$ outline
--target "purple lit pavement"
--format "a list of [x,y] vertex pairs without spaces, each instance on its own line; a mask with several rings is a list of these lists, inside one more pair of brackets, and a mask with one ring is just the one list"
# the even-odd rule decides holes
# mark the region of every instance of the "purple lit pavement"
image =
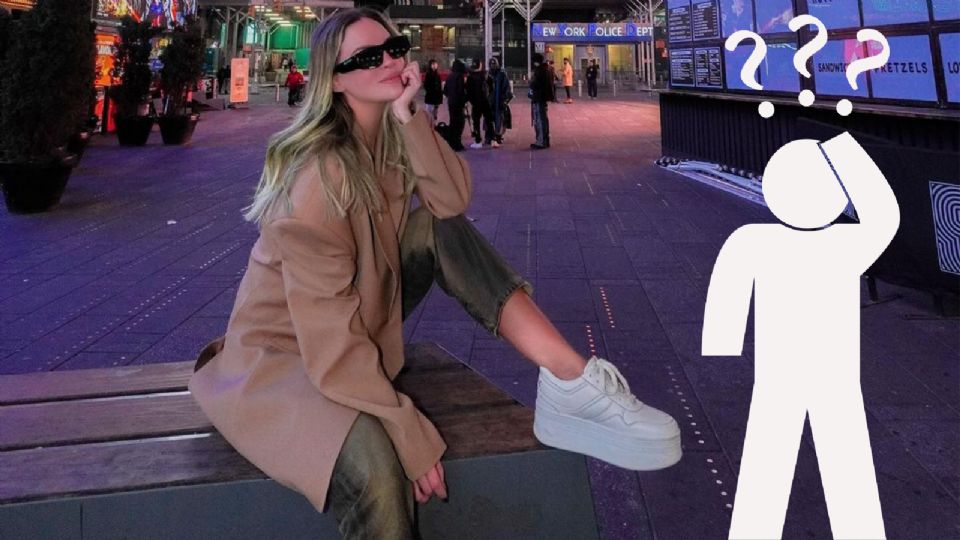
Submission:
[[[503,149],[466,150],[474,176],[474,201],[467,213],[476,226],[535,287],[535,301],[582,354],[604,356],[619,366],[639,398],[676,416],[683,430],[684,460],[669,470],[636,474],[590,459],[596,513],[605,539],[726,539],[753,379],[751,336],[742,358],[702,358],[698,339],[712,264],[726,236],[742,224],[773,220],[765,209],[656,167],[652,161],[660,156],[658,107],[652,98],[631,94],[550,106],[552,149],[532,152],[528,101],[520,96],[513,105],[515,127]],[[205,112],[191,145],[164,148],[156,131],[145,148],[119,148],[114,137],[97,137],[72,178],[60,208],[40,216],[16,216],[0,211],[0,374],[191,360],[202,345],[223,333],[257,229],[240,218],[258,179],[267,137],[290,121],[293,112],[265,91],[249,109]],[[924,294],[880,283],[882,295],[901,294],[899,299],[862,309],[862,384],[888,537],[900,539],[956,538],[960,531],[960,323],[937,318]],[[409,341],[434,341],[529,406],[534,404],[537,370],[504,342],[493,338],[436,287],[404,325]],[[813,444],[808,428],[801,446],[784,534],[786,538],[831,538]]]

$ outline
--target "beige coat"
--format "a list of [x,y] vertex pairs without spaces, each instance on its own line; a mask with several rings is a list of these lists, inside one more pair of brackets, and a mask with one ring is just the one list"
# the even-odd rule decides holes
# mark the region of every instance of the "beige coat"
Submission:
[[567,63],[563,67],[562,73],[563,77],[563,86],[573,86],[573,69],[571,64]]
[[[441,457],[447,447],[432,423],[415,408],[409,397],[394,390],[392,382],[404,364],[401,302],[399,241],[408,216],[411,196],[404,197],[402,173],[392,170],[381,179],[389,211],[381,220],[368,212],[355,212],[344,218],[327,218],[319,185],[317,163],[299,173],[291,192],[293,214],[265,222],[250,255],[247,270],[240,284],[225,336],[208,344],[200,356],[211,359],[190,378],[189,390],[218,431],[246,458],[279,483],[304,494],[319,512],[323,510],[333,469],[343,443],[360,410],[379,418],[393,443],[408,479],[421,478]],[[419,178],[416,190],[420,202],[440,219],[463,213],[471,199],[471,179],[466,163],[437,136],[426,113],[420,111],[401,129],[413,171]],[[326,169],[340,182],[343,178],[333,166]]]

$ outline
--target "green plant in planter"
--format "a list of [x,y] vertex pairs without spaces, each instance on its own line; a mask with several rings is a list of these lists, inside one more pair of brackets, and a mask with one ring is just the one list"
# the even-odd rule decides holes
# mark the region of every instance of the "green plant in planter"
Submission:
[[129,16],[122,18],[119,34],[120,40],[116,47],[114,57],[114,77],[119,77],[122,83],[111,88],[111,99],[116,112],[116,122],[118,139],[121,145],[130,146],[140,146],[146,144],[153,124],[153,118],[141,113],[149,102],[150,85],[153,77],[149,64],[150,56],[153,46],[151,40],[159,34],[161,29],[152,26],[147,22],[138,22]]
[[0,22],[0,27],[7,27],[6,39],[0,38],[0,74],[0,146],[0,159],[7,161],[49,161],[85,123],[90,104],[95,62],[94,27],[90,20],[91,0],[73,0],[69,2],[54,0],[39,0],[33,9],[25,12],[19,20]]
[[82,127],[88,113],[94,76],[94,24],[90,22],[91,0],[38,0],[33,9],[25,12],[18,20],[11,20],[5,11],[0,17],[0,141],[0,180],[8,209],[13,212],[35,212],[45,210],[58,203],[77,157],[67,152],[67,146]]
[[168,144],[181,144],[189,141],[198,118],[197,114],[187,113],[188,95],[203,74],[204,42],[201,23],[195,18],[190,16],[184,25],[175,27],[169,36],[170,41],[159,57],[162,64],[161,73],[161,83],[163,91],[163,102],[162,115],[159,121],[164,142]]

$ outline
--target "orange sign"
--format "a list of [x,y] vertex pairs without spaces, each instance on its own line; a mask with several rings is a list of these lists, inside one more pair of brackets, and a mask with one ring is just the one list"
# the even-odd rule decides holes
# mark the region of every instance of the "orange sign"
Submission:
[[9,9],[26,10],[32,9],[35,3],[35,0],[0,0],[0,7],[4,7]]
[[248,100],[248,84],[249,62],[249,58],[232,58],[231,63],[230,98],[230,103],[246,103]]
[[117,40],[117,36],[106,34],[96,34],[95,42],[96,52],[96,59],[95,86],[109,86],[114,84],[114,80],[111,74],[114,66],[114,51]]

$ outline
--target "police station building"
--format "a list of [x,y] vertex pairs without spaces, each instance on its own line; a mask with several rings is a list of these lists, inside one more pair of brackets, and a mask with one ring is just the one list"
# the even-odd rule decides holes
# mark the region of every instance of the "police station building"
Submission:
[[564,58],[571,58],[575,72],[575,79],[583,79],[585,70],[591,59],[596,59],[600,69],[600,83],[605,84],[612,80],[633,76],[639,69],[638,59],[640,58],[639,43],[648,44],[652,42],[653,30],[652,26],[629,22],[619,23],[532,23],[531,38],[534,44],[534,51],[541,53],[549,60],[553,59],[558,70],[561,66]]

